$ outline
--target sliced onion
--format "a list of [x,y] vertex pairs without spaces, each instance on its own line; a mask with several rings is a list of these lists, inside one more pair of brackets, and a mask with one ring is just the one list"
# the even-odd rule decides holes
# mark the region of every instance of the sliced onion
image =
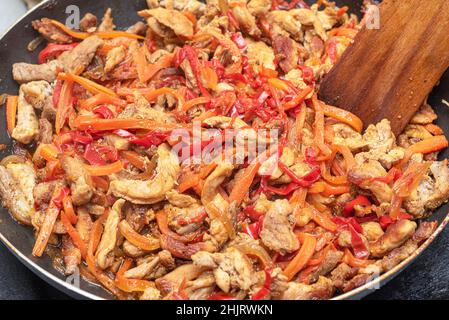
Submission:
[[20,156],[16,155],[11,155],[7,156],[0,161],[0,165],[7,167],[7,165],[12,164],[16,164],[25,163],[26,160]]

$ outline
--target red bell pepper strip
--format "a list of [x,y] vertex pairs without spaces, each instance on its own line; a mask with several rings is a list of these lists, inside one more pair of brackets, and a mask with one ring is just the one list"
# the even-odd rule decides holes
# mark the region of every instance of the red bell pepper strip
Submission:
[[291,178],[293,182],[302,187],[306,188],[310,186],[320,178],[321,174],[321,169],[318,167],[316,167],[310,172],[304,176],[300,178],[287,166],[283,163],[284,162],[279,161],[278,165],[281,170],[285,173]]
[[243,213],[253,221],[258,221],[263,215],[263,213],[261,213],[255,210],[255,206],[253,204],[252,206],[248,206],[244,209]]
[[392,167],[389,171],[387,175],[382,177],[375,177],[370,180],[375,181],[380,181],[389,184],[396,181],[397,180],[402,176],[402,171],[395,167]]
[[272,280],[271,274],[271,270],[267,269],[265,269],[265,281],[263,286],[259,291],[252,295],[251,299],[254,300],[260,300],[267,296],[271,291],[271,288],[270,288]]
[[154,131],[149,133],[142,138],[138,138],[132,139],[129,141],[131,142],[138,145],[148,148],[152,146],[158,146],[167,140],[170,135],[170,132],[162,132]]
[[[386,230],[391,224],[395,223],[396,220],[391,217],[392,216],[386,215],[379,218],[379,222],[383,230]],[[412,218],[412,216],[406,213],[402,212],[400,212],[398,217],[400,221],[402,219],[406,219],[408,220]]]
[[93,138],[92,137],[89,133],[80,131],[76,130],[78,131],[73,131],[69,134],[71,134],[72,141],[78,143],[85,145],[87,145],[93,142]]
[[62,82],[61,80],[57,80],[55,86],[53,93],[52,101],[53,103],[54,108],[57,108],[59,101],[62,88]]
[[39,64],[41,64],[46,63],[46,62],[50,57],[54,58],[58,56],[62,53],[66,51],[72,50],[74,48],[78,45],[78,43],[66,44],[61,44],[49,43],[46,48],[42,50],[39,54],[38,58]]
[[210,295],[207,300],[236,300],[236,298],[234,297],[221,292],[220,292]]
[[90,143],[86,148],[83,156],[91,165],[98,166],[103,166],[107,164],[107,161],[114,162],[118,160],[118,152],[114,147],[110,146],[94,146]]
[[66,187],[63,187],[58,195],[52,198],[52,200],[55,206],[59,209],[61,209],[63,205],[63,201],[66,196],[70,193],[70,189]]
[[343,216],[345,217],[349,217],[353,215],[354,214],[355,206],[362,206],[366,207],[371,206],[371,204],[370,200],[366,197],[362,195],[360,195],[356,197],[356,198],[349,202],[345,204],[343,211]]
[[106,119],[110,119],[114,118],[114,114],[108,107],[103,105],[104,106],[99,106],[95,108],[91,111],[94,111],[92,112],[100,116],[101,118]]
[[231,35],[231,39],[237,46],[240,50],[244,50],[247,48],[247,44],[245,40],[240,32],[238,32]]
[[334,217],[333,221],[340,226],[340,228],[348,230],[351,232],[351,242],[356,258],[363,259],[369,257],[369,252],[364,243],[360,235],[363,231],[363,229],[360,225],[355,218],[351,217],[352,218]]

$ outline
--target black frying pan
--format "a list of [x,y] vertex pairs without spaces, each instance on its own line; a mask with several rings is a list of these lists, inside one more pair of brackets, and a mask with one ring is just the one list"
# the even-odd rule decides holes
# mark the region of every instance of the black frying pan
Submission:
[[[124,28],[133,24],[140,19],[135,12],[139,10],[146,8],[146,0],[47,0],[30,12],[13,26],[0,40],[0,93],[17,94],[19,87],[13,80],[11,74],[12,64],[16,62],[26,62],[35,63],[37,59],[37,54],[43,46],[31,53],[26,50],[27,44],[37,36],[36,32],[31,28],[31,21],[44,17],[52,18],[63,22],[67,19],[66,8],[70,5],[75,5],[79,7],[82,15],[88,12],[101,16],[107,8],[112,7],[115,25]],[[0,208],[0,240],[31,270],[44,280],[73,297],[93,299],[109,299],[114,297],[100,287],[81,280],[79,288],[66,282],[66,278],[54,268],[52,261],[48,255],[38,259],[30,255],[35,240],[32,229],[18,224],[13,220],[5,209]],[[370,293],[370,288],[375,288],[389,281],[412,262],[432,241],[442,230],[449,219],[448,212],[449,206],[447,204],[434,213],[432,219],[439,221],[439,227],[432,236],[409,258],[392,270],[364,286],[336,298],[337,299],[358,299]],[[449,137],[449,116],[448,107],[441,103],[442,99],[449,99],[449,71],[441,79],[440,85],[434,91],[429,101],[439,116],[438,123]],[[8,145],[7,149],[0,152],[1,159],[10,153],[11,141],[6,131],[5,121],[0,121],[0,143]],[[352,12],[356,13],[360,11],[362,0],[337,0],[337,5],[348,5]],[[0,118],[5,120],[5,108],[0,108]],[[446,150],[440,157],[444,158],[449,157],[449,151]],[[305,1],[310,3],[315,1]]]

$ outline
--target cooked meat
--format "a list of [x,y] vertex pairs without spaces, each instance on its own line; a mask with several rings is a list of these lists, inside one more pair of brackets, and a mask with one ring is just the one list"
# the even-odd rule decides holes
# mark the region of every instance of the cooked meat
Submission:
[[325,256],[323,261],[320,265],[317,270],[316,270],[308,277],[309,283],[313,283],[317,281],[320,276],[325,276],[335,269],[341,260],[344,254],[340,251],[330,250]]
[[53,180],[55,181],[42,182],[35,185],[33,189],[33,194],[34,202],[39,206],[50,203],[51,197],[56,187],[64,185],[64,181],[62,180]]
[[74,245],[72,239],[67,235],[63,235],[62,238],[62,252],[65,268],[65,274],[68,275],[74,274],[81,263],[81,253],[79,249]]
[[432,108],[428,103],[424,103],[420,108],[418,112],[415,114],[410,123],[415,124],[423,124],[421,125],[429,124],[436,120],[437,119],[437,115],[436,114]]
[[97,25],[97,17],[91,13],[86,13],[82,19],[80,20],[80,24],[79,26],[80,30],[85,32],[88,31],[95,30]]
[[57,71],[58,67],[60,66],[58,61],[50,61],[49,63],[43,64],[16,63],[13,66],[12,71],[14,80],[21,84],[33,81],[38,81],[43,80],[48,82],[52,82],[56,79]]
[[430,167],[429,173],[425,175],[423,179],[418,186],[404,202],[404,208],[415,217],[418,218],[425,216],[432,210],[437,208],[449,199],[449,170],[446,159],[445,161],[434,161]]
[[41,143],[45,144],[49,144],[52,142],[53,138],[53,130],[52,125],[46,118],[43,118],[39,119],[39,130],[38,141]]
[[299,247],[299,242],[293,231],[294,220],[292,214],[292,208],[287,200],[276,200],[265,215],[263,221],[263,227],[260,233],[261,241],[270,249],[281,253],[296,251]]
[[199,252],[193,255],[192,258],[194,264],[203,267],[213,269],[213,273],[218,287],[226,293],[232,289],[249,290],[254,283],[252,263],[250,261],[242,252],[235,248],[229,247],[222,253],[217,253]]
[[150,204],[159,202],[165,199],[165,194],[174,188],[179,170],[179,162],[177,157],[172,154],[168,147],[164,143],[158,147],[157,153],[158,159],[155,176],[150,180],[146,181],[125,179],[115,180],[110,183],[110,191],[114,196],[123,198],[133,203],[140,204]]
[[182,194],[175,190],[171,190],[166,193],[166,197],[168,201],[168,202],[174,206],[181,208],[187,208],[195,205],[198,204],[198,200],[188,195]]
[[340,263],[331,273],[331,279],[333,284],[337,289],[342,290],[346,281],[352,278],[357,274],[358,270],[359,269],[351,267],[345,263]]
[[96,263],[101,269],[105,269],[109,267],[113,264],[114,258],[114,251],[117,240],[118,228],[118,224],[120,220],[122,208],[126,201],[121,199],[116,201],[112,207],[111,211],[109,213],[104,226],[104,231],[97,249],[96,258]]
[[61,158],[61,165],[66,174],[67,179],[70,183],[71,187],[72,200],[74,204],[78,206],[88,203],[92,197],[93,193],[93,190],[91,178],[89,174],[85,168],[83,162],[79,158],[63,155]]
[[10,212],[16,220],[23,224],[30,225],[31,223],[31,219],[34,213],[34,207],[33,190],[36,178],[34,170],[29,164],[11,164],[6,168],[0,165],[0,195],[4,206],[7,207]]
[[358,151],[366,146],[366,142],[363,140],[362,135],[347,125],[342,123],[339,123],[332,125],[333,133],[334,133],[333,138],[333,143],[346,146],[352,150],[350,151]]
[[286,33],[291,35],[293,39],[297,41],[301,41],[303,37],[303,32],[300,20],[298,18],[295,14],[295,10],[286,11],[282,10],[273,10],[268,13],[267,18],[271,23],[279,26]]
[[113,31],[115,28],[115,26],[113,22],[112,12],[112,8],[108,8],[105,13],[101,23],[98,27],[98,31],[101,32],[106,32]]
[[139,21],[127,29],[127,32],[134,34],[141,35],[145,35],[145,34],[147,30],[147,25],[144,23],[140,21]]
[[39,132],[39,126],[38,119],[36,115],[32,105],[26,100],[24,91],[22,85],[19,92],[19,96],[17,110],[17,122],[14,128],[11,136],[16,140],[24,144],[29,144],[38,136]]
[[169,273],[162,277],[157,279],[155,282],[157,287],[161,292],[164,296],[172,292],[177,290],[183,282],[190,281],[195,279],[199,277],[206,269],[203,267],[193,264],[183,264],[178,267]]
[[73,43],[73,38],[64,32],[59,28],[53,24],[52,24],[50,19],[46,18],[42,18],[41,20],[36,20],[32,22],[32,27],[37,31],[46,39],[50,42],[63,43]]
[[153,257],[147,259],[142,263],[135,267],[125,272],[124,276],[127,278],[136,279],[150,279],[150,280],[159,278],[163,276],[173,269],[174,269],[175,263],[173,258],[169,252],[165,250],[159,252],[159,254]]
[[335,289],[330,279],[320,276],[317,282],[311,285],[304,284],[295,282],[289,282],[287,290],[281,295],[280,300],[318,300],[329,299],[333,294]]
[[399,247],[413,235],[415,231],[417,226],[415,222],[407,220],[399,220],[399,221],[389,226],[385,233],[376,241],[370,244],[369,248],[370,252],[373,257],[381,257],[383,256],[395,248]]
[[126,56],[126,52],[124,47],[123,46],[119,46],[112,49],[108,52],[104,69],[104,72],[107,73],[111,71],[119,64],[125,60]]
[[246,0],[244,1],[237,1],[235,6],[231,6],[231,10],[233,15],[242,31],[256,38],[260,36],[261,32],[257,26],[255,17],[251,14],[246,5]]
[[380,224],[376,222],[365,222],[367,223],[362,223],[361,225],[363,229],[363,234],[369,242],[376,242],[384,233]]
[[348,175],[351,182],[355,184],[364,189],[371,191],[376,198],[380,203],[390,203],[392,196],[392,191],[390,187],[387,183],[377,180],[373,181],[370,179],[386,176],[387,172],[378,161],[372,160],[368,160],[363,163],[358,165],[351,169]]
[[272,2],[268,0],[249,0],[247,6],[247,7],[251,14],[257,17],[266,14],[270,11]]
[[104,44],[104,41],[100,38],[96,36],[91,36],[84,40],[77,46],[71,50],[63,53],[58,57],[58,61],[66,72],[75,73],[80,73],[80,71],[84,71],[86,67],[90,64],[98,48]]
[[299,49],[297,43],[288,36],[278,35],[274,35],[272,41],[272,45],[281,69],[286,73],[287,73],[293,69],[298,65],[299,58],[298,49]]
[[261,66],[265,67],[265,68],[274,70],[276,68],[274,64],[275,56],[273,49],[268,46],[264,42],[260,41],[254,42],[256,41],[247,40],[247,51],[248,61],[250,65],[251,65],[255,72],[259,72]]
[[87,245],[89,241],[90,237],[91,230],[93,225],[93,222],[91,217],[89,213],[83,208],[78,208],[77,210],[77,214],[78,218],[75,227],[81,238],[86,244]]
[[[147,19],[151,17],[155,19],[159,24],[166,27],[170,29],[179,37],[190,39],[193,35],[193,25],[191,21],[184,15],[178,11],[161,8],[157,8],[153,9],[145,10],[139,12],[139,15]],[[152,26],[149,21],[150,28]]]
[[385,119],[375,125],[370,125],[366,130],[363,136],[363,140],[365,141],[367,145],[370,150],[376,150],[380,152],[387,152],[391,150],[395,145],[395,137],[391,130],[390,122]]
[[163,123],[173,123],[174,121],[173,117],[168,114],[164,112],[151,107],[147,100],[143,96],[137,95],[133,104],[129,104],[119,115],[118,118],[130,118],[145,119],[154,120]]

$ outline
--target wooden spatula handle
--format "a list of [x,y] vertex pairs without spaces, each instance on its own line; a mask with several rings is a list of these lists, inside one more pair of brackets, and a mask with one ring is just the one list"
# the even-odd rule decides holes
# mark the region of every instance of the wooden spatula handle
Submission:
[[351,111],[361,117],[365,124],[375,123],[384,118],[391,120],[393,130],[396,134],[400,133],[423,102],[449,65],[449,0],[384,0],[380,6],[380,29],[369,30],[365,27],[359,32],[353,43],[346,51],[336,65],[323,80],[320,88],[319,97],[328,103]]

